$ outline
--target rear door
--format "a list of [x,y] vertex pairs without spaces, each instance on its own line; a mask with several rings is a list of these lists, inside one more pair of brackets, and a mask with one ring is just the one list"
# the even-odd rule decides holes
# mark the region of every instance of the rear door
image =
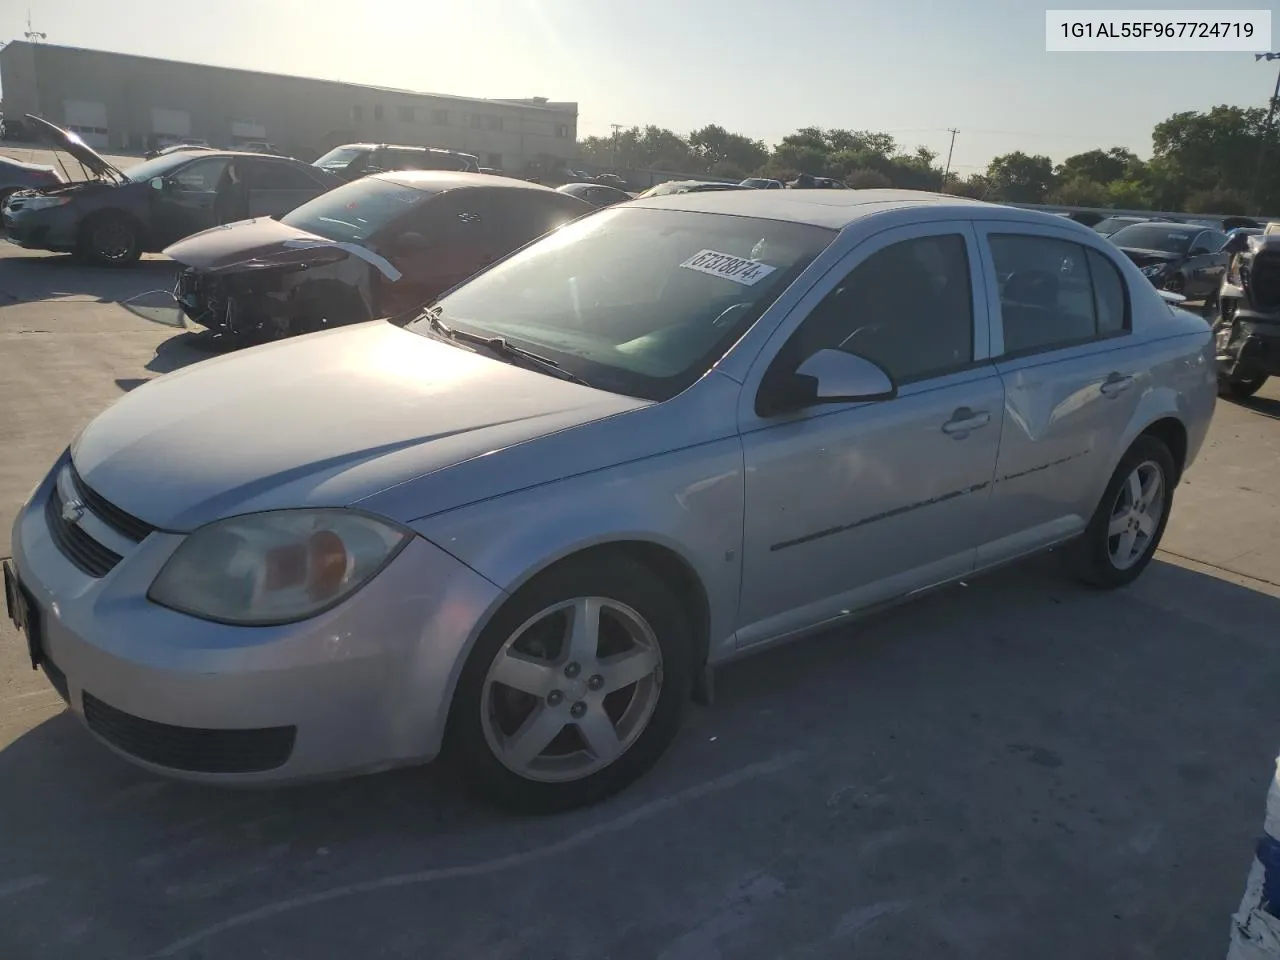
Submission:
[[1122,274],[1108,255],[1083,242],[1075,230],[1005,222],[977,224],[994,313],[991,333],[992,353],[1004,385],[1004,413],[989,516],[977,557],[980,565],[1021,555],[1080,532],[1088,521],[1114,467],[1117,441],[1131,420],[1147,381],[1147,351],[1133,344],[1128,290]]
[[238,159],[237,164],[245,177],[248,194],[248,217],[280,216],[324,192],[328,189],[304,169],[287,162],[258,159],[246,160]]

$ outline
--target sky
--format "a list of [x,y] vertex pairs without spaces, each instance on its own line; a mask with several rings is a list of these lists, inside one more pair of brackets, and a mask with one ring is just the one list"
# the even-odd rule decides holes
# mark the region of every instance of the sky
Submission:
[[[1070,6],[1063,0],[734,0],[729,4],[676,0],[462,0],[221,0],[214,4],[37,0],[29,5],[32,25],[54,43],[440,93],[498,98],[539,96],[579,102],[579,137],[610,134],[610,124],[665,126],[683,134],[711,122],[772,144],[796,128],[810,125],[891,132],[906,150],[922,144],[946,156],[951,128],[957,128],[952,168],[962,175],[983,170],[991,157],[1014,150],[1046,154],[1056,160],[1095,147],[1123,146],[1149,157],[1151,127],[1176,112],[1206,109],[1221,103],[1265,106],[1280,64],[1255,61],[1250,53],[1046,53],[1044,9]],[[0,41],[22,39],[29,9],[23,0],[0,0]],[[1154,8],[1151,3],[1089,0],[1076,6],[1104,9]],[[1266,3],[1184,3],[1197,9],[1268,8]]]

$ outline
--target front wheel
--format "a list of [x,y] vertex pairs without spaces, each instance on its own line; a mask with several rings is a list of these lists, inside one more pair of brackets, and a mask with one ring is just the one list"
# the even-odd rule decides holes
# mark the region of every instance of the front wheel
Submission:
[[142,251],[141,235],[136,221],[123,213],[103,213],[93,217],[82,227],[79,252],[83,258],[93,263],[106,266],[124,266],[134,263],[140,258]]
[[482,633],[462,672],[451,711],[446,747],[470,784],[486,799],[523,812],[550,813],[594,803],[620,791],[654,765],[676,735],[692,683],[692,636],[689,620],[674,592],[645,566],[623,557],[605,556],[588,563],[568,561],[539,576],[515,594]]
[[1145,435],[1138,438],[1122,458],[1084,533],[1074,547],[1078,576],[1092,585],[1105,588],[1124,586],[1136,579],[1151,560],[1163,534],[1171,509],[1177,469],[1172,456],[1164,443],[1154,437]]

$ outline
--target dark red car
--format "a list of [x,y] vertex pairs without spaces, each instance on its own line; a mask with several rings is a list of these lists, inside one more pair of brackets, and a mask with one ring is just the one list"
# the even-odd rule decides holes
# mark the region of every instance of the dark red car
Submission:
[[187,318],[238,343],[268,340],[416,310],[486,266],[562,224],[595,209],[586,202],[529,182],[475,173],[436,171],[402,171],[375,175],[338,187],[277,219],[257,218],[197,233],[165,249],[165,253],[186,267],[174,292]]

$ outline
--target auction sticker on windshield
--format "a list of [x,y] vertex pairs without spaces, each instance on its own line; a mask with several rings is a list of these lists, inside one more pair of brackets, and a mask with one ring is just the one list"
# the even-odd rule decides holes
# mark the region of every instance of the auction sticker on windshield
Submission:
[[732,281],[741,285],[752,286],[776,270],[776,268],[754,260],[738,257],[708,249],[703,249],[682,263],[681,267]]

